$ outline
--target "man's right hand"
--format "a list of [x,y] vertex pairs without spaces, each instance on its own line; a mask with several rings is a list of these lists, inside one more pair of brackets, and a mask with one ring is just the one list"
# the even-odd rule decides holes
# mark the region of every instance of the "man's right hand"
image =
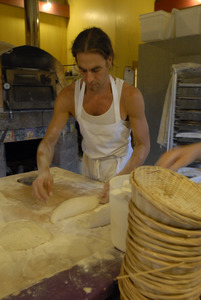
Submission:
[[45,171],[37,176],[37,178],[33,181],[32,186],[32,193],[33,197],[41,201],[42,202],[47,202],[49,198],[52,194],[53,178],[49,171]]

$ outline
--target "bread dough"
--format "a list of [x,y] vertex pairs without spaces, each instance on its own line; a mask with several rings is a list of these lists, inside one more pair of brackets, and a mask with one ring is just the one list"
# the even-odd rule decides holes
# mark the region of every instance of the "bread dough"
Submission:
[[16,278],[19,278],[20,274],[20,269],[16,262],[11,256],[11,252],[7,251],[1,246],[0,247],[0,267],[1,265],[0,272],[0,298],[1,298],[8,295],[8,291],[12,291],[16,288],[15,287]]
[[88,214],[86,222],[88,228],[95,228],[108,225],[110,224],[110,205],[108,202],[107,204],[101,205],[94,210],[91,214]]
[[82,197],[77,197],[69,199],[60,204],[53,212],[50,219],[52,223],[56,223],[64,219],[75,216],[95,208],[98,206],[99,200],[98,196],[80,196]]
[[12,251],[19,250],[24,250],[38,246],[46,242],[50,239],[51,235],[48,231],[34,222],[30,221],[22,220],[18,221],[16,221],[10,222],[5,225],[0,232],[0,246],[1,246],[6,250]]
[[[9,253],[11,252],[7,252],[1,245],[0,247],[0,261],[1,269],[5,264],[5,266],[8,265],[12,265],[14,262],[11,257]],[[3,272],[0,272],[0,276],[2,273]]]
[[110,184],[110,192],[109,199],[110,197],[111,216],[111,240],[114,246],[123,252],[127,251],[126,250],[126,241],[128,225],[129,204],[131,197],[131,185],[129,179],[130,174],[125,174],[127,175],[123,175],[117,176],[111,179]]

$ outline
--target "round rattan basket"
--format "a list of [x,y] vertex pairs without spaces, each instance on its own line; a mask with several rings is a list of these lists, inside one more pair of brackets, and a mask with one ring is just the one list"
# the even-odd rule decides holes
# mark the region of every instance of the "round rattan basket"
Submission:
[[201,220],[201,208],[200,201],[201,187],[183,175],[177,173],[164,168],[151,166],[142,166],[131,172],[130,179],[132,186],[132,199],[139,210],[154,219],[165,224],[183,228],[195,229],[199,228]]
[[161,300],[196,300],[200,299],[201,291],[201,187],[184,176],[175,172],[160,167],[152,166],[144,166],[134,169],[130,175],[130,179],[132,190],[132,198],[129,204],[128,227],[126,242],[126,251],[123,260],[120,274],[118,278],[119,287],[122,300],[144,299]]

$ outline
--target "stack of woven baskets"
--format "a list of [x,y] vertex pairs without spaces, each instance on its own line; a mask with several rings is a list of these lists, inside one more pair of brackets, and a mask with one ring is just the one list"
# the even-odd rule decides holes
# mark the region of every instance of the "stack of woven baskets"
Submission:
[[120,276],[118,277],[121,299],[126,300],[151,299],[170,300],[198,300],[201,294],[201,187],[184,176],[170,170],[155,166],[142,166],[134,170],[130,175],[130,179],[132,187],[132,198],[129,205],[128,227],[126,243],[126,250],[122,264]]

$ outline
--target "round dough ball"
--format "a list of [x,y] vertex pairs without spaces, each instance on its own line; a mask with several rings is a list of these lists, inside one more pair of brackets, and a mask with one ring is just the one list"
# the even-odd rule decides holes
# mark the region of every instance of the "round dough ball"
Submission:
[[0,245],[6,250],[12,251],[19,250],[24,250],[28,249],[33,248],[48,241],[50,239],[51,235],[47,230],[35,223],[35,222],[31,221],[19,220],[21,221],[17,221],[9,222],[4,226],[0,232]]

